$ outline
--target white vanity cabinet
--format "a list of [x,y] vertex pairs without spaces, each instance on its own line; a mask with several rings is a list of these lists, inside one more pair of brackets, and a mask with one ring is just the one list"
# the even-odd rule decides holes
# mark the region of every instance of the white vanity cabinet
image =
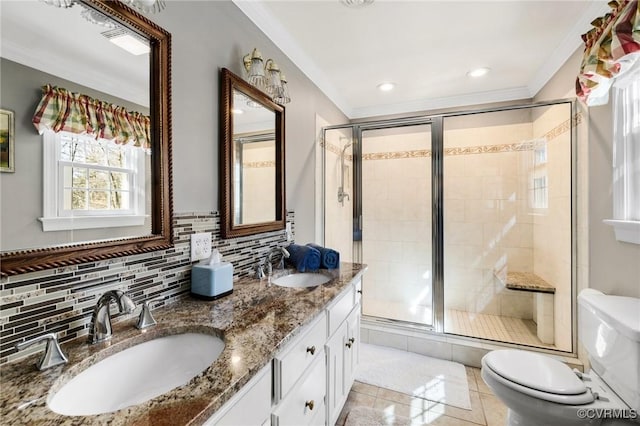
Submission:
[[347,295],[353,298],[351,304],[351,309],[347,315],[342,321],[333,335],[329,337],[325,349],[327,353],[327,424],[332,425],[337,421],[354,381],[355,370],[359,361],[359,347],[360,337],[359,333],[360,317],[360,304],[356,303],[354,295]]
[[345,288],[328,306],[307,325],[274,357],[272,362],[259,373],[204,424],[211,425],[266,425],[279,426],[334,425],[342,409],[354,380],[355,371],[359,362],[360,298],[361,281],[359,280]]
[[272,401],[271,395],[272,383],[272,367],[270,362],[218,411],[203,424],[206,426],[211,426],[215,425],[222,426],[257,425],[265,426],[270,424],[270,420]]

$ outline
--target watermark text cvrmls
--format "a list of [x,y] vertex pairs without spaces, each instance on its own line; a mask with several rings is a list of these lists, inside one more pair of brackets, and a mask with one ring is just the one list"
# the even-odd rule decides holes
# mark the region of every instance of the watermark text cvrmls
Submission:
[[613,419],[634,420],[638,418],[638,412],[634,409],[606,408],[581,408],[577,410],[577,414],[578,418],[585,419]]

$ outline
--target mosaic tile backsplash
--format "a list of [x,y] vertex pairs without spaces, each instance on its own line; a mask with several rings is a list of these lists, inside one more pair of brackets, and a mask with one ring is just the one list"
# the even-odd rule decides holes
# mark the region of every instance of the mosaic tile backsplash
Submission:
[[[192,263],[190,259],[190,235],[199,232],[212,232],[212,248],[219,250],[224,260],[233,263],[235,277],[251,274],[255,261],[262,258],[272,247],[289,245],[284,230],[225,240],[220,238],[220,216],[218,212],[208,213],[188,213],[176,214],[173,219],[174,245],[171,249],[42,271],[3,278],[0,284],[0,365],[23,357],[41,349],[38,345],[17,353],[15,343],[46,333],[56,333],[60,341],[64,342],[87,334],[93,308],[99,297],[108,290],[118,289],[127,293],[137,305],[148,299],[164,296],[163,302],[155,305],[169,304],[189,294]],[[137,316],[139,309],[127,316],[119,315],[112,305],[112,320],[116,321]],[[295,235],[294,212],[287,212],[287,219]]]

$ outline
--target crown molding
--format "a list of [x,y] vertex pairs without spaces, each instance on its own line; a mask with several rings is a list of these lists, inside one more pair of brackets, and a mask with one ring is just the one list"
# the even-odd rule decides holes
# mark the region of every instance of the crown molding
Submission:
[[340,95],[339,91],[334,87],[326,76],[304,50],[299,45],[287,31],[285,31],[275,18],[263,5],[263,1],[231,0],[293,63],[304,74],[348,117],[350,116],[351,108],[344,98]]
[[466,106],[511,101],[515,100],[528,99],[532,97],[527,86],[508,89],[482,92],[453,96],[418,100],[409,102],[386,105],[371,106],[367,107],[353,109],[350,118],[353,119],[400,114]]
[[583,45],[581,35],[587,32],[591,27],[591,21],[598,17],[608,13],[611,9],[606,2],[591,1],[589,7],[579,18],[559,45],[553,51],[549,57],[537,71],[527,86],[533,98],[551,79],[578,48]]

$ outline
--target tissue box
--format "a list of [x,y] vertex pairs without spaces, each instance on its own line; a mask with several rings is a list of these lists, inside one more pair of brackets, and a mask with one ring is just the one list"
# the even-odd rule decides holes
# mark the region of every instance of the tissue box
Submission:
[[193,266],[191,277],[191,294],[196,297],[212,300],[225,296],[233,292],[233,267],[231,263],[227,262],[222,262],[214,264],[197,264]]

